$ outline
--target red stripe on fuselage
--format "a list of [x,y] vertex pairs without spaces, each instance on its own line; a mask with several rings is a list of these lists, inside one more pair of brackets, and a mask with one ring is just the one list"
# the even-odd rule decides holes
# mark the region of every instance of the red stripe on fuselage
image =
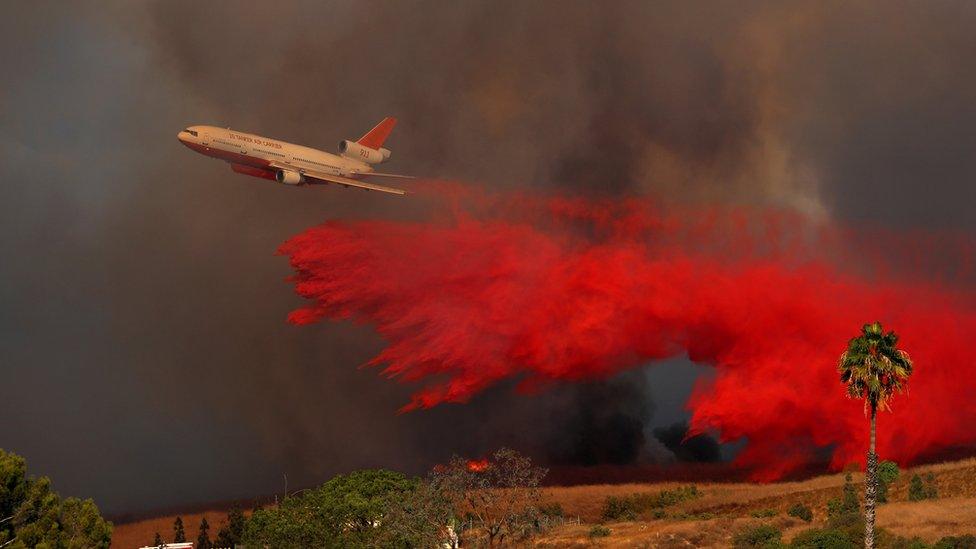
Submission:
[[261,158],[236,152],[227,151],[190,142],[184,142],[183,144],[194,151],[207,156],[224,160],[238,165],[251,166],[257,168],[268,169],[271,161]]

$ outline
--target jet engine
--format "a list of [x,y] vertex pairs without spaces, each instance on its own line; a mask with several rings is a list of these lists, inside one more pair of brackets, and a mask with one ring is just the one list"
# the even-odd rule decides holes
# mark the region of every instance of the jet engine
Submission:
[[304,176],[297,172],[286,170],[278,170],[275,174],[275,178],[277,182],[288,185],[302,185],[305,181]]
[[376,164],[384,162],[389,159],[392,152],[385,148],[375,149],[364,146],[356,142],[347,140],[344,140],[339,143],[338,149],[341,155],[364,162],[371,164]]

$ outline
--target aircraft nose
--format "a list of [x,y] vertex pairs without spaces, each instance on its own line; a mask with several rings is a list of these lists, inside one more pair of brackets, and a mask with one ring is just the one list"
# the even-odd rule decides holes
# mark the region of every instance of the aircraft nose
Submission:
[[178,131],[177,137],[180,142],[185,142],[188,134],[184,131],[180,131],[179,133]]

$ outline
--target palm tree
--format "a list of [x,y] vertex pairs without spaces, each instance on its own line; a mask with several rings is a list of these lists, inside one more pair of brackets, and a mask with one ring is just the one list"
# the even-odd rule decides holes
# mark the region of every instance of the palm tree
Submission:
[[876,417],[878,409],[890,411],[890,400],[896,392],[901,392],[906,388],[908,379],[912,372],[913,364],[907,352],[897,348],[898,336],[892,331],[884,333],[880,322],[863,325],[860,335],[851,339],[848,343],[846,351],[841,355],[838,366],[841,382],[846,385],[848,398],[864,399],[865,415],[870,411],[870,445],[867,457],[865,504],[865,548],[870,549],[874,548],[874,531],[877,484],[877,456],[875,452],[876,432]]

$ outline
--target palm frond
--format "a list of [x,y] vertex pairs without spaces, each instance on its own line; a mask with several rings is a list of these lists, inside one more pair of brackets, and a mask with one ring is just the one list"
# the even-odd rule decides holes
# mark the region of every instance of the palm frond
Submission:
[[851,398],[865,398],[865,411],[870,408],[886,410],[890,410],[890,400],[896,392],[901,393],[907,387],[908,379],[912,373],[913,365],[908,353],[896,347],[899,337],[893,330],[885,333],[880,321],[862,325],[861,335],[849,340],[847,347],[838,360],[839,380],[847,386],[847,395]]

